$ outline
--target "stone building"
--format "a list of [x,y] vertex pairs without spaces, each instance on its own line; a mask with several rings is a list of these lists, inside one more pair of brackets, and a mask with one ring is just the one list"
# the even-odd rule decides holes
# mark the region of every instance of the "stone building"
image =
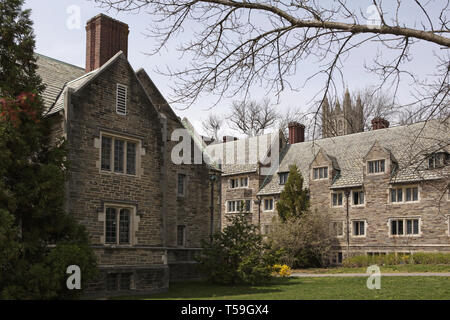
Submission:
[[311,141],[304,141],[303,126],[295,123],[289,124],[289,143],[280,148],[280,163],[266,176],[258,175],[258,166],[251,167],[227,165],[222,167],[222,220],[237,213],[234,204],[236,199],[251,200],[252,206],[248,218],[259,225],[263,234],[270,232],[272,223],[277,217],[276,204],[287,180],[290,166],[296,164],[304,178],[304,186],[309,188],[311,208],[327,212],[330,217],[330,225],[336,233],[332,261],[338,264],[347,253],[372,254],[383,254],[393,252],[450,251],[450,197],[449,193],[450,161],[448,142],[450,135],[449,123],[432,120],[411,125],[386,128],[388,124],[384,119],[374,119],[371,131],[350,134]]
[[262,186],[266,176],[270,171],[272,165],[278,166],[271,161],[271,153],[278,154],[287,145],[281,131],[279,134],[267,134],[239,140],[233,137],[225,137],[224,143],[210,144],[205,148],[207,153],[218,165],[222,171],[221,178],[221,224],[222,228],[230,223],[229,218],[233,215],[242,211],[248,213],[247,218],[253,223],[258,225],[261,224],[261,213],[257,193]]
[[330,107],[327,97],[323,102],[322,111],[322,138],[345,135],[364,131],[364,119],[363,106],[360,97],[357,98],[356,103],[352,103],[348,88],[344,94],[343,105],[341,108],[338,98],[334,107]]
[[[128,25],[101,14],[87,21],[86,69],[78,67],[38,54],[38,71],[46,85],[43,96],[47,109],[47,116],[55,118],[54,141],[65,137],[70,163],[66,202],[67,210],[86,227],[91,237],[91,242],[97,256],[101,275],[97,281],[89,284],[88,294],[139,292],[145,293],[167,290],[170,280],[195,277],[193,257],[199,249],[201,240],[208,240],[212,232],[219,228],[220,192],[216,177],[219,171],[203,162],[199,164],[174,164],[171,160],[171,151],[176,142],[170,140],[173,130],[185,127],[143,69],[134,70],[127,59],[128,45]],[[193,149],[202,147],[194,143]]]

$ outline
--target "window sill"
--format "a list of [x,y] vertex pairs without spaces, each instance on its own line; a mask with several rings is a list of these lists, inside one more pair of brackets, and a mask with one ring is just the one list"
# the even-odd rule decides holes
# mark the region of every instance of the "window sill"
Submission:
[[369,176],[376,176],[385,175],[386,173],[386,171],[384,171],[382,172],[371,173],[367,172],[366,175]]
[[112,249],[129,248],[134,246],[131,244],[103,244],[104,249],[105,248]]
[[117,172],[110,171],[100,170],[100,174],[110,175],[114,175],[121,176],[137,178],[139,176],[135,174],[133,175],[134,174],[129,174]]
[[226,212],[229,214],[242,214],[240,213],[245,214],[251,214],[251,211],[239,212],[240,211],[236,211],[232,212]]
[[406,202],[406,201],[404,202],[390,202],[387,204],[394,205],[402,205],[413,204],[417,204],[421,202],[422,201],[410,201]]
[[423,236],[420,234],[415,235],[417,234],[413,235],[389,235],[389,238],[401,239],[402,238],[419,238]]

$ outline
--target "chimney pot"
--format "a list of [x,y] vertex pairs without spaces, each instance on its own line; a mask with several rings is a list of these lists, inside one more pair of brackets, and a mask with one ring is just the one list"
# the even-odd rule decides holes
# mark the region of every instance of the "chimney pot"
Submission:
[[121,50],[127,57],[128,47],[128,39],[129,29],[128,25],[120,21],[114,19],[103,14],[100,14],[87,21],[86,28],[86,72],[89,72],[100,67]]
[[296,144],[294,143],[304,142],[305,130],[305,126],[297,122],[291,122],[288,124],[289,132],[289,144]]
[[379,117],[375,117],[377,118],[372,119],[371,124],[372,122],[372,130],[376,130],[380,129],[389,128],[390,123],[386,119]]

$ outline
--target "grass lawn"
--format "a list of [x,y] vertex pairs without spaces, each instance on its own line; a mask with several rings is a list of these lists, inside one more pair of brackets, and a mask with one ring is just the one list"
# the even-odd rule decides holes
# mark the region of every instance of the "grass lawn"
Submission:
[[222,300],[239,299],[295,300],[308,299],[431,299],[450,299],[450,277],[381,277],[381,290],[369,290],[366,286],[367,277],[353,277],[349,278],[339,277],[334,278],[326,277],[324,278],[303,278],[275,279],[271,284],[259,286],[220,286],[202,282],[188,282],[171,284],[169,292],[145,297],[132,297],[132,299],[187,299],[191,300],[202,299],[218,299]]
[[[402,265],[380,266],[381,273],[412,272],[450,272],[450,265],[433,265],[427,264],[423,265],[417,264],[406,264]],[[334,268],[314,268],[294,270],[291,272],[300,273],[327,273],[331,274],[346,273],[366,273],[366,267],[349,268],[343,267],[338,267]]]

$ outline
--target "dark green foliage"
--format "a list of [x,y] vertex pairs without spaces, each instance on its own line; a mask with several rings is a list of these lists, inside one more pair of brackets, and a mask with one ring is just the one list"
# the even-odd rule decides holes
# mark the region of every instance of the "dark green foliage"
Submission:
[[23,0],[0,0],[0,76],[0,97],[15,97],[24,92],[30,92],[36,90],[40,93],[43,89],[40,78],[36,73],[36,59],[34,55],[35,42],[32,25],[30,18],[30,10],[22,10]]
[[22,1],[15,0],[7,1],[0,0],[1,27],[0,66],[2,73],[0,92],[7,94],[0,98],[0,265],[0,299],[32,299],[67,298],[77,296],[80,292],[66,290],[67,267],[72,264],[78,265],[81,269],[82,286],[96,274],[95,254],[89,244],[87,233],[64,209],[65,195],[66,169],[68,165],[63,140],[56,145],[49,143],[53,119],[43,117],[43,104],[39,96],[41,88],[40,79],[35,73],[35,67],[33,57],[34,42],[31,22],[28,18],[30,12],[21,12]]
[[282,221],[285,221],[291,218],[299,218],[309,207],[309,200],[308,189],[303,189],[303,184],[304,180],[301,174],[296,165],[292,165],[290,168],[288,179],[280,196],[280,199],[277,203],[277,211],[279,216]]
[[265,282],[271,278],[272,266],[277,262],[278,258],[276,253],[272,253],[264,243],[262,237],[259,233],[257,227],[248,222],[245,214],[237,214],[232,220],[230,225],[225,228],[222,232],[214,235],[212,243],[207,242],[203,242],[204,251],[199,259],[199,263],[201,270],[208,280],[214,283],[225,284],[256,284]]

